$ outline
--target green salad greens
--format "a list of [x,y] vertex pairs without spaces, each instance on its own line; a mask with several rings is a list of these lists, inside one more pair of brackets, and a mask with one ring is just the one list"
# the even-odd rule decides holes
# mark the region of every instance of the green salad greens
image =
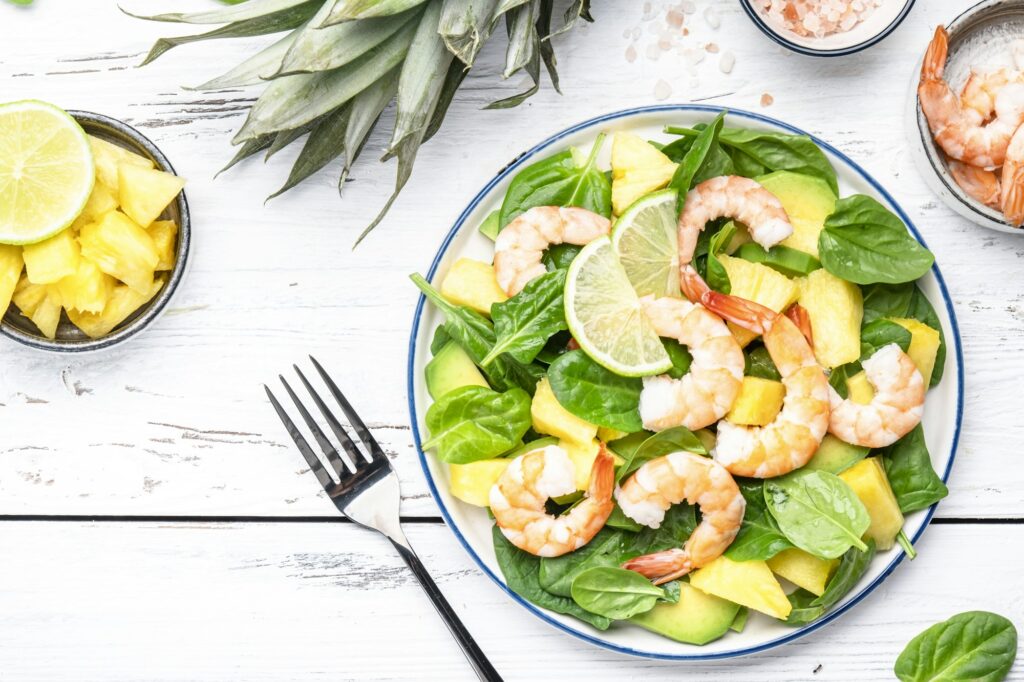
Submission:
[[[903,530],[904,516],[933,506],[949,492],[931,461],[921,424],[908,426],[884,447],[845,441],[831,432],[811,443],[809,461],[783,475],[761,479],[733,476],[746,509],[724,553],[682,574],[655,581],[622,565],[638,557],[681,548],[704,520],[696,493],[669,508],[656,528],[631,505],[600,497],[596,461],[614,457],[614,485],[655,474],[649,464],[674,453],[717,459],[724,473],[733,463],[721,455],[727,432],[717,422],[696,431],[676,422],[653,429],[644,412],[659,382],[684,380],[708,355],[655,332],[651,301],[681,305],[679,221],[693,187],[722,175],[752,178],[783,207],[793,232],[777,244],[753,242],[748,226],[727,214],[708,222],[693,245],[692,264],[711,290],[756,303],[795,320],[835,394],[867,411],[876,399],[870,361],[879,351],[898,352],[921,393],[942,379],[947,347],[938,316],[917,282],[933,265],[934,256],[911,235],[898,215],[874,198],[857,194],[841,197],[838,179],[825,153],[807,136],[729,127],[724,113],[703,124],[665,129],[666,141],[648,141],[622,130],[611,135],[610,169],[602,163],[606,135],[598,135],[590,149],[566,149],[524,167],[514,176],[502,201],[479,227],[502,255],[494,261],[457,258],[435,286],[416,274],[411,278],[443,320],[434,332],[425,379],[433,402],[426,414],[426,450],[448,465],[450,494],[504,518],[513,504],[523,528],[493,527],[494,554],[510,589],[541,608],[578,618],[596,629],[641,627],[679,642],[701,645],[743,628],[750,614],[801,627],[834,610],[862,582],[876,556],[901,545],[913,559],[913,549]],[[791,366],[777,361],[756,333],[730,325],[731,339],[744,355],[742,383],[723,420],[756,439],[781,418]],[[524,550],[528,524],[566,515],[577,518],[597,519],[573,547]],[[522,481],[553,465],[537,453],[560,453],[563,472],[547,471],[528,495]],[[784,442],[765,447],[769,457],[786,456]],[[549,220],[533,233],[523,225]]]

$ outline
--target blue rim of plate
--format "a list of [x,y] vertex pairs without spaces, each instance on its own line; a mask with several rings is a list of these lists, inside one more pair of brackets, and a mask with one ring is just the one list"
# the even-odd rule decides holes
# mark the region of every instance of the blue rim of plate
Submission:
[[868,48],[880,42],[887,37],[899,26],[909,13],[915,4],[915,0],[909,0],[896,18],[881,31],[865,41],[849,47],[830,50],[818,50],[798,44],[787,39],[773,28],[765,21],[751,4],[751,0],[741,0],[740,4],[748,16],[758,29],[773,41],[790,50],[807,56],[820,57],[833,57],[844,56],[856,53]]
[[[734,658],[762,652],[788,643],[807,635],[832,622],[862,600],[884,581],[903,560],[905,552],[901,549],[880,574],[850,600],[818,620],[781,637],[751,647],[707,654],[665,654],[621,646],[566,625],[515,593],[491,570],[467,541],[453,520],[436,486],[421,444],[415,401],[415,354],[420,322],[426,298],[421,294],[416,305],[410,339],[407,366],[407,397],[413,436],[420,463],[432,495],[446,523],[462,546],[482,571],[511,598],[534,615],[560,631],[599,647],[627,655],[660,660],[693,661]],[[689,104],[685,105],[650,105],[613,112],[586,120],[554,134],[517,157],[493,177],[466,206],[444,239],[425,276],[431,282],[451,243],[472,213],[497,184],[540,153],[572,134],[597,125],[640,114],[682,112],[700,112],[715,115],[727,108],[710,105]],[[927,247],[923,237],[897,202],[871,175],[835,147],[795,127],[772,118],[740,109],[727,109],[727,116],[751,120],[772,125],[795,134],[808,136],[821,148],[837,157],[851,168],[889,203],[921,244]],[[949,318],[956,360],[957,390],[956,424],[952,440],[949,459],[941,480],[947,483],[955,458],[961,430],[964,400],[964,379],[961,341],[956,315],[944,280],[936,263],[931,269],[937,281]],[[937,503],[927,509],[924,522],[910,541],[915,544],[931,522]]]

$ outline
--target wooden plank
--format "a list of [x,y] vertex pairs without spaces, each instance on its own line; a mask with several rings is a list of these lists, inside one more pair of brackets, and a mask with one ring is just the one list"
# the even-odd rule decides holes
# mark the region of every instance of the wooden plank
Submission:
[[[374,136],[341,201],[331,172],[264,206],[261,200],[282,182],[298,149],[287,149],[265,166],[255,159],[213,181],[212,177],[233,153],[228,141],[256,90],[192,93],[177,86],[200,82],[244,57],[261,40],[212,42],[178,48],[143,69],[134,68],[157,36],[187,33],[192,29],[138,21],[122,15],[114,4],[37,2],[27,10],[0,2],[0,44],[10,46],[0,60],[5,99],[33,97],[125,118],[153,137],[187,179],[196,232],[193,267],[170,312],[147,334],[121,349],[85,357],[41,355],[0,339],[0,514],[142,514],[309,515],[329,511],[265,403],[260,386],[311,351],[329,365],[393,457],[404,483],[406,515],[436,516],[413,453],[404,398],[407,333],[416,297],[405,275],[428,267],[430,256],[461,207],[490,176],[526,147],[569,124],[602,112],[654,102],[659,80],[672,86],[668,101],[698,100],[761,111],[817,133],[869,168],[911,213],[943,266],[961,322],[969,379],[963,442],[943,517],[1024,517],[1024,469],[1016,465],[1016,446],[1024,437],[1024,425],[1016,414],[1019,377],[1024,369],[1024,297],[1017,282],[1024,249],[1014,236],[987,232],[958,218],[927,191],[909,157],[904,108],[915,64],[932,26],[958,11],[951,3],[919,3],[905,24],[881,45],[852,59],[816,60],[788,54],[758,33],[733,1],[715,1],[723,25],[715,32],[698,14],[686,16],[691,38],[673,44],[684,50],[711,42],[737,56],[732,74],[722,74],[712,53],[690,71],[690,57],[674,48],[652,60],[646,53],[664,13],[647,22],[638,3],[611,3],[595,8],[598,21],[557,40],[564,96],[546,87],[524,107],[510,111],[481,111],[483,105],[518,89],[523,83],[499,80],[503,44],[491,44],[466,82],[439,136],[420,152],[417,172],[386,223],[354,253],[350,244],[390,191],[395,168],[371,162],[387,140],[383,131]],[[765,92],[775,97],[769,108],[759,104]],[[633,62],[626,55],[632,45],[640,54]],[[197,0],[182,6],[209,7]]]
[[[244,679],[249,680],[368,679],[473,680],[457,648],[400,560],[379,536],[347,524],[97,524],[24,522],[0,524],[0,545],[10,549],[0,564],[0,597],[5,609],[0,625],[0,667],[6,680],[98,679],[121,680]],[[907,641],[927,626],[963,610],[990,609],[1024,624],[1024,588],[1019,579],[1024,533],[1022,526],[938,526],[930,529],[919,545],[920,558],[903,566],[868,600],[833,624],[789,646],[749,658],[706,664],[675,664],[628,658],[592,647],[555,632],[513,603],[477,569],[443,525],[421,524],[406,526],[430,571],[499,671],[509,680],[568,679],[583,673],[592,680],[642,679],[749,680],[857,680],[890,678],[893,661]],[[985,576],[966,585],[951,579],[951,570],[960,576]],[[1020,665],[1008,679],[1024,679]],[[1001,547],[999,561],[992,561],[995,546]]]

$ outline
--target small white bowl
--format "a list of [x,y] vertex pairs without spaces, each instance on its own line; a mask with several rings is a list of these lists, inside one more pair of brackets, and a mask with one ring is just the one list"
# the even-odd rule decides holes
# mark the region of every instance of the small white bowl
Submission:
[[909,13],[914,4],[914,0],[888,0],[870,14],[868,18],[849,31],[820,38],[808,38],[779,27],[768,21],[766,17],[756,5],[761,4],[756,0],[741,0],[741,5],[754,24],[773,41],[795,52],[809,56],[824,57],[846,56],[861,51],[878,43],[894,31]]
[[[957,93],[970,74],[972,66],[982,66],[985,58],[1008,52],[1012,42],[1024,36],[1024,0],[984,0],[962,13],[947,26],[949,37],[949,49],[944,76]],[[965,218],[981,226],[998,231],[1024,235],[1024,230],[1007,222],[1000,211],[985,205],[967,195],[959,186],[950,174],[945,156],[934,141],[916,95],[920,69],[914,71],[911,90],[915,95],[907,100],[906,122],[908,133],[912,140],[911,151],[918,169],[926,183],[948,206]],[[926,45],[920,47],[923,56]]]

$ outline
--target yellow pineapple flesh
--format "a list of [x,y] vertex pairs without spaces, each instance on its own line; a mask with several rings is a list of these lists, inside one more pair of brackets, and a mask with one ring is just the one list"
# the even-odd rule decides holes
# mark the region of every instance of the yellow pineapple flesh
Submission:
[[91,338],[100,338],[108,334],[154,297],[160,290],[164,284],[164,278],[158,278],[152,281],[146,292],[141,294],[125,285],[116,285],[111,292],[106,305],[101,313],[89,313],[77,311],[72,309],[67,311],[71,322]]
[[24,267],[21,247],[5,245],[0,245],[0,319],[9,307],[16,288],[20,279]]
[[[732,295],[761,304],[776,312],[781,312],[790,306],[796,299],[799,293],[799,289],[796,283],[773,269],[761,264],[726,255],[719,255],[718,259],[725,269],[729,277]],[[758,335],[729,322],[729,327],[742,347],[747,345]]]
[[79,236],[82,256],[93,262],[105,273],[123,282],[141,296],[145,296],[151,290],[155,271],[160,259],[160,255],[152,237],[145,230],[120,211],[113,211],[104,215],[99,222],[84,226]]
[[118,200],[122,211],[143,228],[147,227],[158,218],[163,211],[180,192],[186,183],[182,178],[163,171],[123,163],[118,166]]
[[89,135],[89,142],[93,155],[96,172],[97,180],[108,188],[115,197],[118,193],[118,166],[123,163],[144,168],[154,168],[154,163],[150,160],[105,140]]
[[175,265],[178,227],[174,220],[154,221],[146,230],[152,238],[159,254],[159,261],[156,267],[156,271],[171,271]]
[[83,312],[99,313],[103,310],[116,282],[111,276],[102,272],[96,264],[87,259],[81,259],[76,273],[68,276],[59,281],[56,286],[65,307]]
[[23,253],[25,267],[29,280],[34,284],[48,284],[58,282],[63,278],[76,272],[80,257],[79,246],[72,231],[65,230],[55,236],[38,243],[25,246]]
[[644,195],[667,186],[675,172],[677,165],[663,153],[652,145],[635,134],[617,131],[613,136],[611,155],[612,181],[612,198],[613,212],[620,216],[628,206]]

